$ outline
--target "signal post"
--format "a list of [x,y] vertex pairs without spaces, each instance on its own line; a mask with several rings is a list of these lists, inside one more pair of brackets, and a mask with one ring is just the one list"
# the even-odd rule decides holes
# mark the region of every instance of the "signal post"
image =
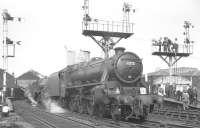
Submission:
[[[3,59],[3,87],[2,98],[1,100],[3,104],[5,102],[6,94],[7,80],[8,64],[8,58],[11,57],[15,57],[15,45],[18,44],[19,46],[21,41],[19,41],[15,42],[11,40],[8,36],[8,23],[9,21],[13,21],[18,20],[16,21],[21,21],[21,18],[17,17],[12,17],[8,12],[5,8],[2,12],[3,26],[2,33],[3,33],[2,37],[3,35],[3,42],[2,40],[3,44],[2,43],[3,51],[3,57],[2,55]],[[12,50],[12,52],[13,53],[9,54],[9,48],[13,49]]]

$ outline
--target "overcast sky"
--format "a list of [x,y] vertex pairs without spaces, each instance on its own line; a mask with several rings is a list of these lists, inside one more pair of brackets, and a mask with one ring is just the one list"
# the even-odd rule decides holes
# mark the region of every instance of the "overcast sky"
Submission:
[[[82,6],[84,1],[82,0],[75,0],[71,1],[67,0],[0,0],[0,10],[7,9],[12,16],[23,17],[23,22],[13,22],[9,23],[9,37],[16,41],[20,40],[23,44],[16,48],[16,57],[9,59],[9,72],[15,72],[16,76],[18,76],[27,71],[33,69],[45,75],[48,75],[61,69],[66,66],[66,55],[64,47],[65,45],[74,49],[79,50],[77,49],[90,50],[93,57],[94,56],[101,56],[101,49],[88,37],[86,37],[81,34],[82,28],[81,24],[83,16]],[[151,39],[167,36],[173,39],[178,36],[178,43],[183,45],[183,24],[185,20],[189,20],[196,28],[191,29],[191,39],[195,41],[194,54],[187,58],[183,58],[178,62],[178,66],[183,66],[200,68],[200,1],[198,0],[125,0],[131,3],[136,10],[136,12],[131,15],[131,22],[135,22],[134,29],[135,34],[126,40],[122,40],[117,46],[123,46],[129,51],[134,52],[140,56],[143,60],[144,68],[144,73],[155,71],[156,68],[167,68],[167,66],[159,57],[151,55]],[[121,21],[123,17],[122,12],[122,7],[124,0],[90,0],[90,15],[94,18],[113,21]],[[2,36],[2,18],[1,20],[0,32]],[[2,68],[2,61],[0,61],[1,65]]]

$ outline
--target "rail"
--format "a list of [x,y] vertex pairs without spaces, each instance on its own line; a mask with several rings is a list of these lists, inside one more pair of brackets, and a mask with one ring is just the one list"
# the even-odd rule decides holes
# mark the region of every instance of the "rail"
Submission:
[[[74,114],[71,115],[71,113],[65,114],[52,114],[38,108],[36,108],[32,109],[27,106],[24,104],[18,104],[21,110],[22,108],[23,112],[21,113],[26,114],[31,114],[27,117],[33,118],[32,114],[37,115],[34,119],[38,120],[42,124],[47,127],[55,128],[58,126],[62,127],[66,127],[66,124],[60,123],[64,120],[68,120],[74,122],[75,122],[81,126],[79,127],[90,127],[97,128],[101,127],[108,128],[129,128],[133,127],[138,128],[153,128],[157,127],[174,128],[194,128],[192,124],[191,124],[183,125],[184,121],[179,123],[166,121],[162,122],[159,117],[159,120],[153,121],[148,120],[143,123],[140,124],[132,122],[128,122],[122,121],[116,122],[110,119],[106,118],[100,119],[102,120],[97,120],[88,116],[84,115],[85,114],[80,114],[81,117],[77,116]],[[50,119],[50,117],[53,117],[54,120]],[[48,116],[48,122],[46,119]],[[23,105],[23,107],[22,107],[19,105]],[[53,121],[55,123],[52,125]],[[38,119],[39,116],[39,120]]]
[[68,127],[74,127],[89,128],[95,128],[98,127],[94,124],[83,120],[79,120],[75,118],[71,117],[73,116],[67,117],[59,116],[55,114],[47,112],[36,107],[37,108],[32,108],[31,106],[26,104],[23,102],[17,102],[19,101],[15,102],[16,110],[18,114],[19,112],[21,116],[25,117],[25,119],[27,122],[31,121],[34,125],[47,128],[63,128],[67,126],[68,124]]
[[33,115],[31,115],[33,119],[39,122],[48,128],[60,128],[58,127],[52,123],[41,118],[37,116],[32,114]]
[[[135,120],[123,121],[119,121],[117,122],[111,119],[107,118],[102,118],[101,120],[97,120],[93,118],[86,114],[82,114],[74,112],[72,112],[74,117],[80,120],[84,119],[84,122],[88,122],[88,121],[93,123],[96,124],[97,127],[104,126],[106,128],[113,128],[111,127],[118,128],[197,128],[192,126],[195,126],[193,125],[190,123],[189,122],[186,126],[185,122],[169,121],[162,121],[166,119],[164,117],[161,121],[161,118],[157,119],[156,120],[158,121],[152,120],[145,120],[144,122],[142,121]],[[63,117],[65,117],[69,118],[68,115],[66,115],[62,114]],[[60,114],[59,116],[61,116]]]
[[[175,111],[164,109],[162,109],[156,112],[153,112],[152,116],[153,115],[160,115],[157,117],[162,116],[165,118],[163,119],[170,119],[174,121],[180,121],[185,122],[183,123],[188,125],[186,126],[190,126],[197,127],[200,123],[199,111],[193,111],[189,110],[185,111]],[[157,118],[155,117],[153,116],[153,118]]]
[[133,33],[133,25],[135,24],[131,23],[122,22],[110,21],[85,21],[83,22],[82,23],[82,30],[85,31],[83,30],[98,31],[113,32],[128,33]]

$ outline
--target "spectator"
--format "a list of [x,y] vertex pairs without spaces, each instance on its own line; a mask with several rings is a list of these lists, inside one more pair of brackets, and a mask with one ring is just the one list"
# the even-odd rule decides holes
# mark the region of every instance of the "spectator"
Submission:
[[160,84],[158,86],[158,95],[160,96],[164,96],[164,91]]
[[164,52],[167,52],[168,48],[167,49],[168,45],[168,38],[166,37],[164,37],[163,45],[164,49]]
[[170,95],[170,88],[168,82],[165,87],[166,98],[167,97],[171,96]]
[[190,86],[187,91],[187,92],[189,96],[189,104],[193,104],[193,91],[191,86]]
[[162,40],[162,39],[161,37],[158,41],[159,51],[160,52],[161,52]]
[[196,87],[193,87],[193,101],[194,99],[193,104],[196,105],[197,105],[197,98],[198,94],[197,96],[197,91]]
[[168,52],[171,52],[171,47],[173,43],[172,42],[168,37],[167,39],[167,44]]
[[185,89],[183,92],[183,97],[182,95],[183,100],[182,98],[183,104],[183,108],[185,111],[188,107],[189,103],[189,95]]
[[179,90],[177,90],[176,94],[178,102],[179,101],[183,100],[182,99],[182,95],[183,93]]
[[176,98],[176,84],[173,84],[172,87],[172,97],[175,98]]
[[173,86],[171,85],[169,85],[169,98],[173,98]]
[[178,51],[178,44],[177,43],[173,43],[172,45],[172,49],[176,54]]
[[157,88],[155,84],[153,84],[151,88],[151,93],[153,94],[157,94],[157,89],[156,91]]

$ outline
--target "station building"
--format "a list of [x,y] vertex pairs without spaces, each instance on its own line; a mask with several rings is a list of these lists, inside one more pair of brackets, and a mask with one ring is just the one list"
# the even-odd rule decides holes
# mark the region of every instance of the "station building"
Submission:
[[39,80],[44,76],[42,75],[36,71],[32,70],[31,70],[29,71],[28,71],[24,73],[18,77],[17,78],[17,85],[23,88],[28,88],[29,86],[30,85],[31,85]]
[[38,85],[37,83],[43,78],[45,77],[39,73],[38,72],[33,70],[30,70],[26,72],[21,75],[17,78],[17,85],[24,90],[26,96],[29,96],[31,94],[33,97],[33,93],[37,91],[38,89]]
[[170,79],[169,73],[169,69],[161,69],[157,71],[150,73],[147,74],[148,82],[150,86],[160,84],[169,84],[170,82],[177,86],[175,87],[178,88],[188,88],[189,86],[193,86],[197,88],[198,94],[199,99],[200,97],[200,70],[196,68],[186,67],[182,67],[174,69],[176,73],[171,76],[171,78]]

